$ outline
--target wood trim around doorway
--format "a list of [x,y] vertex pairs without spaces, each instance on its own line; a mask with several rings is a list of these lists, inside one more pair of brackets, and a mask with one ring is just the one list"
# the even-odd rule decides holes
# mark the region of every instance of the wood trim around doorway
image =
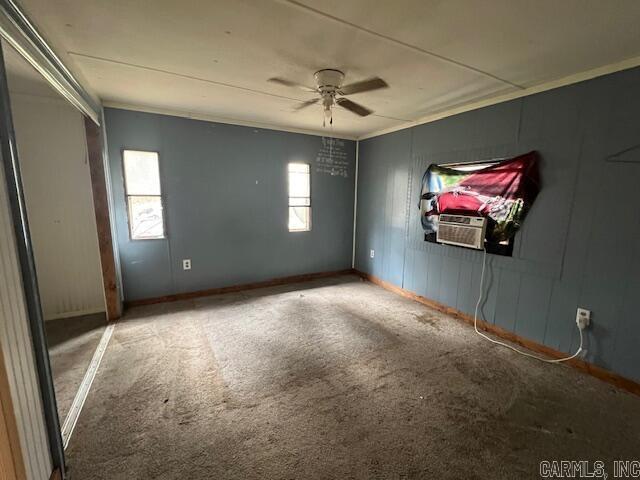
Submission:
[[122,306],[119,296],[117,284],[117,275],[109,210],[108,194],[104,166],[103,140],[100,127],[94,123],[90,118],[84,117],[89,164],[97,231],[104,291],[107,319],[111,321],[118,319],[122,312]]

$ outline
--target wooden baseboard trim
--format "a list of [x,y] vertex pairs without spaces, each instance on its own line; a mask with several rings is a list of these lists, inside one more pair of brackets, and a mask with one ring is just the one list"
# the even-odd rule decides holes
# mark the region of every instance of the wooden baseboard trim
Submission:
[[[474,317],[456,309],[419,295],[385,281],[373,275],[355,270],[356,274],[376,285],[404,297],[415,301],[467,323],[473,325]],[[640,396],[640,384],[632,380],[577,358],[564,363],[615,386]],[[555,359],[566,357],[567,354],[530,340],[524,338],[510,331],[478,319],[478,328],[489,333],[533,351]]]
[[345,269],[345,270],[322,272],[283,277],[264,281],[196,291],[169,295],[139,300],[125,301],[125,307],[130,307],[185,300],[208,296],[251,290],[275,286],[305,282],[330,277],[351,274],[355,274],[354,269]]

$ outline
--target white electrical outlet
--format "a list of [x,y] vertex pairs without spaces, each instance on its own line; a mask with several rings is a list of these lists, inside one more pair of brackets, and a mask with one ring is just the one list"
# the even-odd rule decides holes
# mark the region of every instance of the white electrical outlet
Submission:
[[590,325],[590,321],[591,313],[588,309],[578,308],[576,316],[576,324],[582,331]]
[[370,258],[374,258],[375,254],[375,252],[372,248],[370,251]]
[[190,270],[191,268],[191,260],[189,259],[183,259],[183,270]]

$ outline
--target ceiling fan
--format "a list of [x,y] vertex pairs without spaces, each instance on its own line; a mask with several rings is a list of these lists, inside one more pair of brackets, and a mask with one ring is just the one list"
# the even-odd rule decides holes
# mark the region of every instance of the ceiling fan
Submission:
[[332,125],[332,109],[335,104],[363,117],[370,115],[373,111],[344,97],[353,94],[371,91],[388,87],[387,83],[379,77],[375,77],[343,86],[345,74],[341,71],[334,69],[323,69],[316,72],[314,76],[317,86],[314,88],[299,84],[296,82],[276,77],[268,79],[268,81],[282,85],[301,89],[305,91],[319,94],[319,98],[315,98],[303,102],[295,108],[299,110],[314,104],[321,102],[324,110],[324,116],[323,127],[328,119]]

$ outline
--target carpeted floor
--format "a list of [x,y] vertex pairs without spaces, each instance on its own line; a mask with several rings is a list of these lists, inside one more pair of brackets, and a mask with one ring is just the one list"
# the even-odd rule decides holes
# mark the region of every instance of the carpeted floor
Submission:
[[64,421],[106,326],[106,318],[104,313],[93,314],[45,321],[45,326],[53,377],[60,422]]
[[67,451],[71,480],[102,479],[239,479],[538,479],[540,460],[591,460],[636,459],[640,450],[640,399],[567,367],[544,364],[485,342],[464,324],[352,276],[131,309],[117,326]]

